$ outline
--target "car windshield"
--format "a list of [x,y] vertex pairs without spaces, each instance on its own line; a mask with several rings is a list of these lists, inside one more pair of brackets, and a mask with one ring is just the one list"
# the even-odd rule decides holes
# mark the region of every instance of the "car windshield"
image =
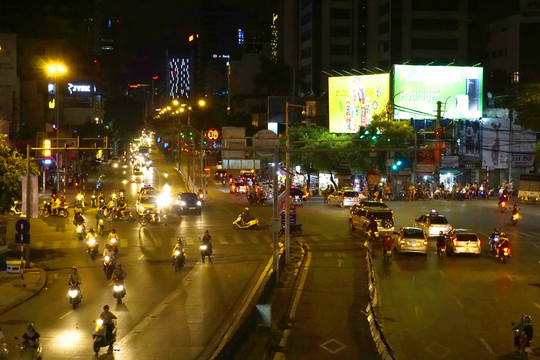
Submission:
[[424,237],[423,232],[421,229],[404,229],[403,232],[405,238],[422,238]]
[[141,198],[141,203],[146,204],[151,204],[155,203],[155,198],[153,197],[145,197]]
[[354,191],[345,191],[344,196],[347,197],[358,197],[358,192]]
[[197,197],[195,193],[184,193],[179,197],[184,201],[192,201],[197,200]]
[[457,234],[457,240],[460,241],[469,241],[476,242],[477,240],[477,236],[474,234]]
[[367,207],[377,207],[385,208],[389,207],[385,204],[380,202],[374,201],[366,201],[365,203],[364,201],[364,206]]
[[139,176],[144,174],[140,171],[136,171],[135,170],[134,175]]
[[377,212],[372,214],[376,220],[388,220],[386,219],[392,220],[392,213],[390,212]]
[[440,215],[436,217],[430,217],[430,220],[431,224],[448,224],[448,223],[447,219],[443,216]]

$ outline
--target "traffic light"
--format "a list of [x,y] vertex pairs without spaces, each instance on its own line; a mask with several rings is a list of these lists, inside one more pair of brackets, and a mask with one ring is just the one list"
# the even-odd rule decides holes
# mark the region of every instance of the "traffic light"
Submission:
[[399,160],[397,161],[392,165],[392,169],[395,170],[396,170],[402,165],[402,161]]
[[49,165],[52,163],[51,156],[51,149],[50,151],[51,145],[51,141],[48,139],[44,139],[43,148],[44,148],[43,153],[44,161],[43,159],[43,164],[45,165]]

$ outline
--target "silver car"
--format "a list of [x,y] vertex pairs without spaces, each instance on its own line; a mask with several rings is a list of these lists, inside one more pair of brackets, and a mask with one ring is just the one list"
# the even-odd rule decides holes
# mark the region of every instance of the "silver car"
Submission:
[[332,206],[333,205],[338,205],[343,208],[344,207],[349,207],[357,204],[360,199],[360,195],[357,191],[351,190],[338,190],[328,197],[328,205]]
[[448,255],[461,254],[474,254],[479,258],[481,251],[481,242],[476,233],[472,231],[465,229],[453,229],[447,236],[446,245],[447,253]]
[[394,233],[396,235],[394,239],[394,246],[397,252],[400,253],[410,252],[413,253],[421,253],[427,255],[428,247],[428,242],[425,237],[424,233],[422,229],[417,227],[402,227],[399,231]]

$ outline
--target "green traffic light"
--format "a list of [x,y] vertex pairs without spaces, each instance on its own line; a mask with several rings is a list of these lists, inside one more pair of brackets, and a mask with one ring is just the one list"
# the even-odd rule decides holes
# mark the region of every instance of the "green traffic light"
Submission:
[[400,166],[402,163],[402,161],[397,161],[396,164],[398,166]]
[[393,166],[392,164],[392,169],[395,170],[397,170],[397,166],[395,163]]

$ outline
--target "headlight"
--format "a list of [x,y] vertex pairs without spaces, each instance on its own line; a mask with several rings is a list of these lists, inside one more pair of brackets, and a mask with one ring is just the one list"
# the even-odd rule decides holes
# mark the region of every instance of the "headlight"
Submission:
[[180,251],[179,250],[175,250],[174,254],[175,256],[179,256],[180,255]]
[[117,162],[116,164],[115,162],[113,165],[114,168],[117,168],[118,166]]
[[111,243],[115,244],[117,240],[117,239],[113,237],[114,238],[111,238],[110,242],[111,240]]
[[73,290],[69,290],[68,293],[71,298],[75,298],[77,296],[78,292],[78,290],[74,289]]
[[80,200],[78,201],[82,200],[83,196],[82,198],[82,195],[77,195],[77,200]]
[[120,284],[121,285],[114,285],[114,287],[113,287],[115,292],[119,292],[123,290],[124,286]]
[[104,260],[106,261],[104,262],[109,262],[110,258],[109,256],[105,256]]
[[102,319],[98,319],[97,321],[96,319],[96,323],[100,328],[103,324],[103,320]]
[[196,205],[197,203],[197,206],[202,206],[202,202],[201,201],[197,201]]
[[201,245],[200,248],[202,250],[206,250],[207,249],[207,245]]
[[182,206],[186,206],[186,202],[185,201],[181,201],[180,204]]
[[180,205],[180,200],[176,200],[176,205]]
[[103,219],[100,219],[99,222],[101,224],[105,223],[104,222]]
[[88,245],[93,246],[94,246],[96,242],[95,238],[90,238],[88,241]]
[[135,175],[133,175],[132,178],[132,180],[135,180]]
[[80,232],[78,233],[82,232],[82,226],[78,225],[80,226],[77,226],[77,232]]

